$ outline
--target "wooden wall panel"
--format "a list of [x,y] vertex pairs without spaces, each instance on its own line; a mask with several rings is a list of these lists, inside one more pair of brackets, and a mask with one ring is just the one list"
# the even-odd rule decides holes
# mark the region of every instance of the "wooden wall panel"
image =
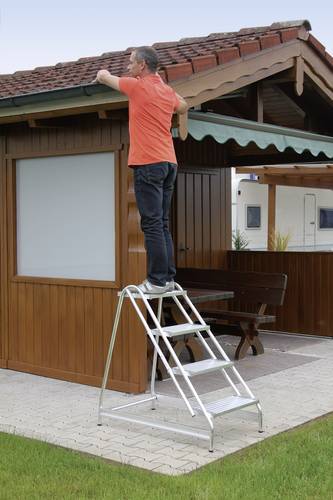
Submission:
[[264,272],[277,272],[287,274],[288,278],[287,290],[285,298],[284,305],[276,309],[277,320],[273,330],[327,336],[333,336],[333,252],[285,252],[229,251],[228,256],[228,264],[230,269],[234,270]]
[[[0,188],[2,196],[1,205],[1,270],[1,295],[0,308],[8,310],[8,320],[5,313],[1,315],[0,364],[3,355],[9,368],[94,385],[100,385],[118,299],[117,291],[127,284],[140,282],[145,278],[146,266],[145,253],[133,189],[132,172],[127,166],[128,129],[126,122],[102,120],[91,117],[78,117],[72,127],[57,129],[37,128],[31,129],[26,125],[17,125],[8,129],[6,151],[1,149],[2,145],[0,138]],[[13,214],[6,203],[6,168],[4,162],[4,153],[13,156],[58,153],[65,154],[75,151],[95,151],[99,148],[107,148],[115,144],[123,144],[123,149],[119,153],[119,174],[118,213],[120,222],[119,241],[120,252],[119,273],[119,288],[61,282],[19,282],[11,275],[6,274],[15,259],[13,248],[8,258],[3,252],[7,237],[11,238]],[[146,337],[130,305],[126,304],[115,349],[109,387],[129,392],[141,392],[145,390],[147,379],[146,364],[147,350]],[[6,299],[8,289],[8,305]],[[7,334],[9,339],[6,345]]]

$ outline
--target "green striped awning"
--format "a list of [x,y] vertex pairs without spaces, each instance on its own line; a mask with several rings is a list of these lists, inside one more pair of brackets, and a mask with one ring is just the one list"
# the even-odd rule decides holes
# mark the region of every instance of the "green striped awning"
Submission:
[[189,111],[188,130],[190,135],[195,139],[199,141],[208,136],[212,137],[218,142],[222,144],[233,138],[240,146],[246,146],[251,142],[255,143],[260,149],[265,149],[272,144],[281,152],[291,148],[298,153],[302,153],[307,150],[314,156],[318,156],[319,153],[323,153],[329,158],[333,158],[333,137],[320,135],[300,130],[251,121],[212,113],[208,113]]

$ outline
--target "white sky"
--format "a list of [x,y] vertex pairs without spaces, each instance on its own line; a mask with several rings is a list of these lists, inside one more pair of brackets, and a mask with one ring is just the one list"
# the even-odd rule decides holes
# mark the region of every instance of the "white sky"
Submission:
[[312,26],[312,33],[325,45],[328,52],[333,53],[333,0],[277,0],[269,2],[268,0],[206,0],[202,2],[195,0],[167,0],[167,2],[147,0],[130,1],[114,3],[110,1],[96,0],[88,7],[83,0],[58,0],[51,5],[44,0],[0,0],[0,73],[5,74],[24,69],[32,69],[38,66],[53,65],[59,62],[75,60],[81,57],[95,56],[116,50],[123,50],[130,46],[148,45],[160,41],[171,41],[190,36],[204,36],[213,32],[236,31],[244,27],[269,25],[273,22],[300,19],[308,19]]

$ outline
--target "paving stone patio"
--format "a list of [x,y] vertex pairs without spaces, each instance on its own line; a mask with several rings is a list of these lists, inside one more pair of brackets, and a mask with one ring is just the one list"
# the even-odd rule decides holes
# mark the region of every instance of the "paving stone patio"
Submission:
[[[265,334],[264,338],[265,354],[255,357],[250,355],[237,363],[238,369],[262,404],[264,415],[264,434],[257,433],[257,411],[248,409],[228,414],[215,420],[216,426],[215,451],[209,454],[207,442],[200,439],[124,422],[104,419],[102,427],[97,427],[97,406],[99,394],[98,388],[71,383],[8,370],[0,370],[0,431],[26,436],[123,463],[170,475],[184,474],[261,440],[304,423],[312,419],[333,411],[333,339],[317,339]],[[130,409],[132,413],[162,421],[181,422],[192,427],[202,427],[205,421],[191,418],[182,402],[174,400],[172,387],[169,380],[158,383],[158,388],[164,395],[158,404],[157,411],[152,412],[149,404]],[[215,375],[204,376],[199,382],[199,392],[211,391],[203,397],[207,402],[230,394],[230,390],[218,381]],[[105,399],[106,407],[125,403],[142,397],[107,391]],[[225,336],[224,344],[227,351],[233,352],[235,340]]]

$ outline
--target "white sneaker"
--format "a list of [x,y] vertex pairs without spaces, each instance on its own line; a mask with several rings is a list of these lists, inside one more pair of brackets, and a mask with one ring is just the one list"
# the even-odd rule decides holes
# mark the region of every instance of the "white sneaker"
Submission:
[[168,287],[171,286],[167,284],[164,286],[158,286],[151,283],[147,280],[145,280],[142,284],[138,285],[138,287],[143,293],[150,294],[162,294],[172,290]]
[[170,280],[172,281],[167,282],[169,281],[166,282],[166,286],[168,286],[168,291],[170,291],[170,292],[175,290],[175,284],[174,280]]

